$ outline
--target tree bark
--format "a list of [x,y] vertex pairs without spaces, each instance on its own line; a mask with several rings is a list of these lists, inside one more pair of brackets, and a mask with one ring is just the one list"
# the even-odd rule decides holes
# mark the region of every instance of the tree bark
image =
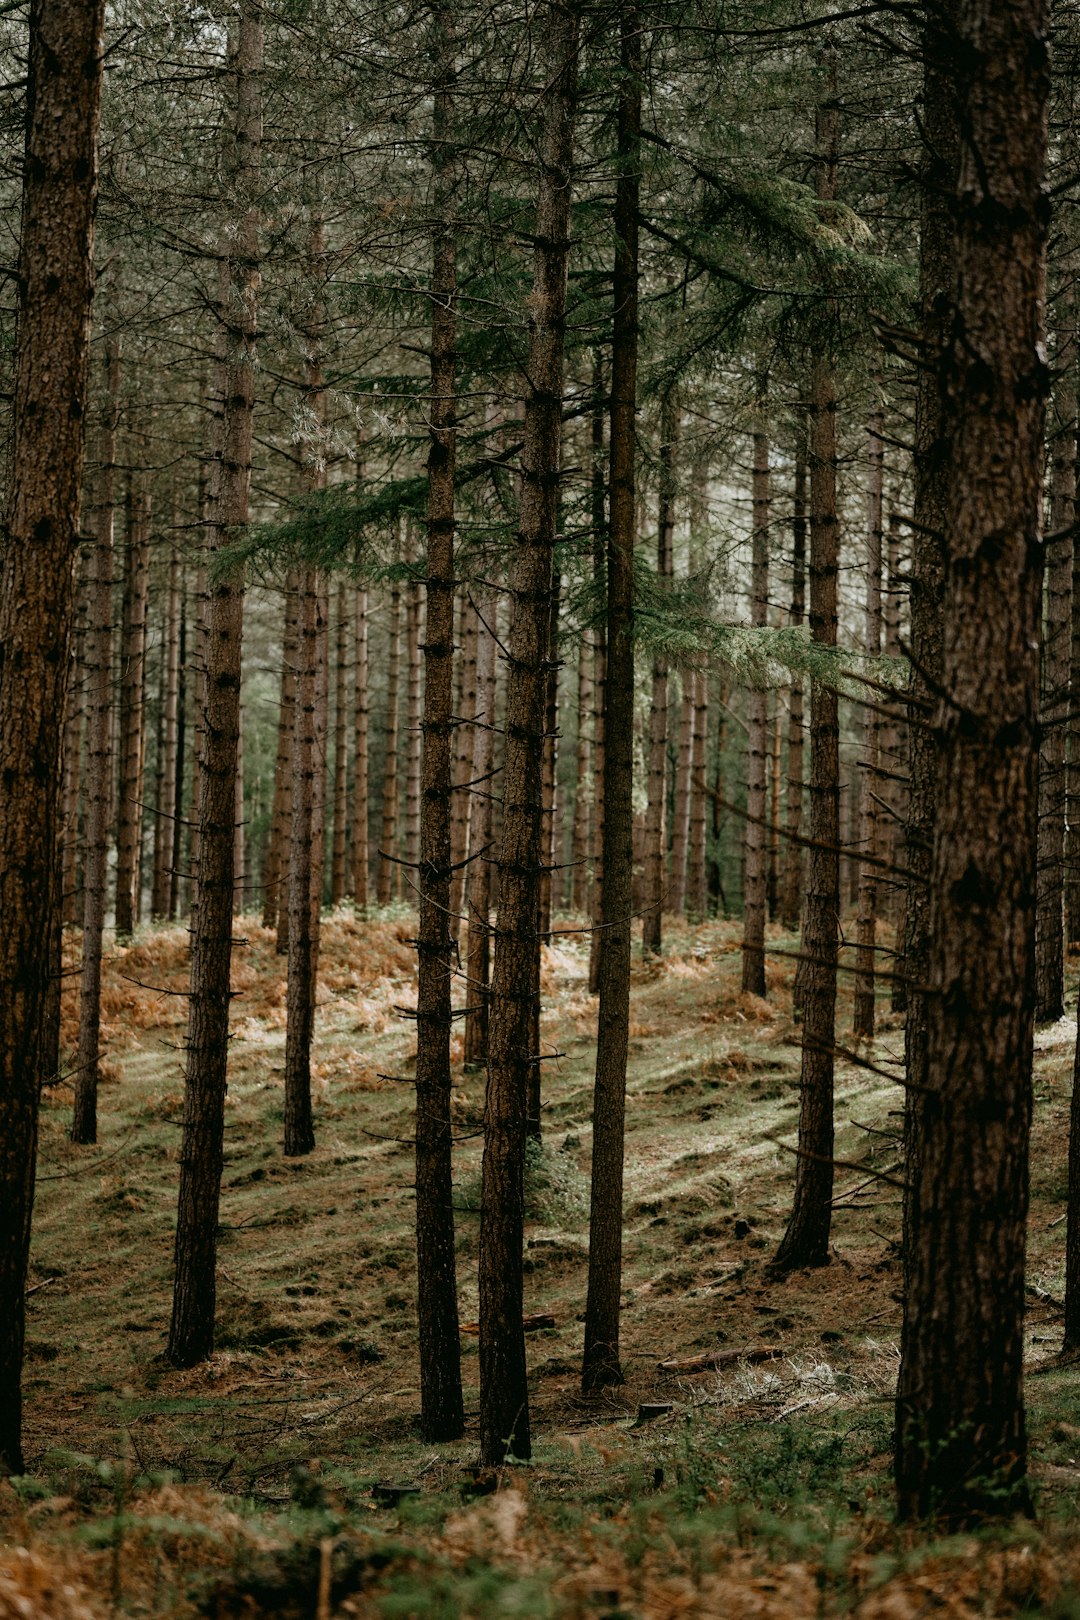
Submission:
[[142,822],[142,769],[144,756],[145,708],[144,702],[146,625],[149,573],[150,498],[137,474],[133,474],[127,491],[125,567],[120,654],[119,769],[116,844],[117,849],[115,918],[118,939],[130,938],[139,917],[138,872]]
[[[747,812],[744,836],[744,929],[742,953],[742,991],[764,998],[766,991],[764,942],[765,938],[766,756],[768,724],[768,694],[764,688],[753,688],[748,695],[748,781]],[[767,626],[769,578],[769,441],[762,425],[753,433],[751,625],[757,629]]]
[[591,790],[592,757],[591,736],[593,698],[592,693],[592,677],[594,651],[590,634],[582,629],[580,633],[577,678],[577,733],[575,757],[575,777],[571,839],[572,863],[569,886],[569,903],[574,912],[584,914],[588,904],[589,882],[588,873],[591,845],[591,815],[594,794]]
[[493,810],[494,720],[496,677],[496,629],[497,595],[488,588],[481,597],[478,606],[476,699],[473,729],[474,749],[471,767],[474,801],[470,815],[466,896],[467,924],[467,977],[464,1043],[464,1063],[468,1067],[486,1063],[489,1008],[492,814]]
[[[789,695],[786,809],[786,841],[782,885],[781,920],[785,927],[792,930],[798,927],[802,908],[803,852],[801,838],[804,789],[804,746],[803,687],[801,678],[793,677]],[[794,627],[803,624],[805,605],[806,489],[807,460],[805,408],[799,407],[796,412],[794,472],[793,551],[791,600],[789,623]]]
[[[277,930],[277,954],[286,954],[288,947],[288,913],[287,882],[291,811],[293,743],[294,739],[299,627],[299,571],[291,567],[286,576],[283,606],[282,657],[275,768],[270,830],[264,872],[263,927]],[[286,890],[284,905],[282,901],[283,886]]]
[[636,0],[625,0],[620,11],[621,82],[618,109],[618,165],[614,217],[616,244],[614,270],[607,571],[607,660],[604,717],[604,814],[602,930],[600,942],[598,1035],[594,1088],[589,1260],[582,1379],[584,1393],[623,1381],[619,1350],[622,1245],[625,1091],[628,1042],[633,860],[632,780],[634,729],[634,547],[636,536],[635,472],[638,335],[638,210],[640,183],[642,24]]
[[161,789],[158,807],[158,819],[161,831],[160,844],[155,840],[155,865],[152,900],[152,913],[159,920],[168,919],[173,843],[173,821],[177,792],[178,746],[178,713],[180,682],[180,626],[181,572],[179,552],[173,543],[169,556],[164,655],[164,712],[161,738],[162,756],[160,775]]
[[397,580],[391,585],[387,689],[387,705],[385,721],[385,756],[383,780],[380,855],[377,891],[379,905],[387,905],[397,888],[395,863],[398,821],[398,697],[400,662],[400,626],[401,592]]
[[[666,895],[665,853],[665,813],[667,794],[668,708],[668,659],[660,653],[653,659],[652,690],[649,716],[647,806],[645,832],[643,915],[643,955],[658,955],[662,948],[662,916]],[[659,582],[670,580],[673,572],[673,549],[675,514],[675,454],[681,417],[672,391],[664,396],[661,415],[660,474],[657,547],[657,574]]]
[[540,871],[540,805],[552,570],[559,484],[571,185],[579,23],[578,6],[551,0],[536,42],[544,57],[541,81],[545,85],[532,292],[529,301],[529,347],[518,539],[513,572],[513,615],[509,635],[510,666],[506,708],[503,819],[499,866],[499,911],[490,1014],[479,1264],[481,1462],[498,1465],[507,1453],[528,1458],[531,1446],[522,1310],[523,1290],[522,1255],[525,1117],[529,1070],[537,1055],[529,1050]]
[[1039,685],[1038,637],[1041,581],[1041,471],[1047,368],[1041,348],[1048,206],[1043,192],[1050,85],[1047,0],[996,6],[989,0],[961,0],[950,39],[936,42],[954,75],[957,127],[963,132],[955,195],[955,268],[948,285],[939,379],[943,482],[947,493],[941,684],[934,710],[936,809],[931,862],[926,1058],[919,1158],[915,1164],[897,1412],[896,1482],[901,1516],[932,1515],[955,1527],[1029,1508],[1022,1385],[1025,1243],[1034,1009],[1033,958]]
[[366,914],[369,901],[369,848],[368,825],[369,795],[369,769],[368,754],[369,738],[368,595],[366,587],[358,586],[356,592],[355,619],[354,706],[354,779],[352,809],[351,859],[351,892],[357,911],[362,915]]
[[[875,863],[879,855],[880,719],[876,693],[870,692],[871,703],[865,714],[863,774],[860,786],[859,854],[868,858],[859,862],[856,971],[854,992],[853,1033],[856,1039],[873,1040],[875,1029],[876,954],[879,870]],[[884,416],[879,406],[873,413],[869,426],[867,485],[868,512],[864,649],[868,658],[877,658],[881,651],[882,619],[881,589],[883,528]]]
[[591,933],[588,987],[590,994],[597,994],[601,935],[603,872],[603,830],[605,810],[605,739],[604,728],[607,652],[606,607],[607,599],[606,559],[607,509],[606,473],[604,448],[605,398],[602,358],[598,347],[594,352],[592,377],[591,460],[590,481],[593,560],[593,579],[597,603],[598,619],[594,635],[592,754],[593,758],[592,859],[589,912],[593,928]]
[[[407,876],[406,894],[411,904],[416,899],[417,869],[420,860],[421,784],[421,649],[423,608],[420,583],[416,578],[410,580],[406,590],[405,634],[407,655],[405,823],[405,856]],[[415,558],[415,541],[410,548],[410,562]]]
[[313,906],[317,755],[317,675],[319,620],[319,581],[313,564],[302,564],[298,576],[297,673],[294,706],[288,883],[288,950],[284,1128],[284,1155],[303,1156],[315,1148],[310,1089],[310,1051],[315,1012]]
[[91,549],[82,546],[78,564],[73,643],[63,743],[62,886],[64,924],[75,924],[80,916],[79,893],[79,816],[82,784],[82,754],[86,699],[86,647],[90,582]]
[[[206,1358],[213,1348],[216,1295],[216,1253],[227,1069],[233,917],[233,881],[236,765],[240,710],[243,579],[235,574],[214,583],[209,608],[202,749],[199,763],[196,818],[200,831],[200,859],[192,924],[191,985],[173,1301],[167,1358],[174,1366],[191,1366]],[[242,0],[235,42],[230,41],[230,67],[234,90],[235,136],[228,161],[222,248],[228,279],[227,300],[218,317],[226,333],[220,470],[210,511],[212,548],[248,521],[255,387],[259,253],[257,204],[262,126],[260,83],[263,49],[261,0]]]
[[0,1000],[0,1474],[23,1473],[21,1379],[25,1325],[25,1297],[35,1170],[42,1031],[53,965],[50,930],[41,925],[61,905],[58,831],[61,739],[69,665],[85,422],[88,323],[91,298],[101,72],[102,4],[36,0],[31,6],[22,200],[11,468],[0,543]]
[[708,676],[703,668],[694,673],[693,690],[692,762],[690,785],[690,823],[687,856],[687,915],[694,922],[704,921],[707,913],[706,865],[707,791],[706,785],[709,724]]
[[461,599],[461,649],[454,751],[453,791],[451,801],[451,851],[450,924],[452,936],[456,941],[459,937],[462,907],[466,886],[466,869],[464,864],[469,843],[469,821],[475,803],[470,787],[474,749],[474,723],[477,699],[477,664],[479,627],[475,607],[467,592]]
[[347,694],[349,623],[350,616],[348,583],[343,579],[339,579],[336,600],[334,693],[335,697],[334,732],[334,764],[332,810],[331,906],[336,906],[345,898],[348,824],[347,801],[348,731],[348,707]]
[[[794,1203],[789,1223],[773,1264],[780,1270],[828,1264],[833,1182],[833,1084],[839,890],[839,748],[838,703],[836,690],[815,677],[811,683],[809,856],[802,947],[804,962],[800,1121]],[[814,359],[809,426],[810,505],[810,628],[813,641],[832,648],[837,643],[837,587],[839,548],[836,495],[837,452],[836,387],[831,355],[823,354]],[[829,91],[818,112],[818,197],[825,202],[835,200],[838,139],[835,57],[829,58]]]

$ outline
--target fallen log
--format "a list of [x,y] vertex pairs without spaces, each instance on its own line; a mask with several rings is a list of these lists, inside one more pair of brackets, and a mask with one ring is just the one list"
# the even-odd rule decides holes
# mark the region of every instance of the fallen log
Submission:
[[675,1358],[661,1361],[656,1365],[661,1372],[686,1374],[708,1371],[744,1362],[757,1363],[781,1357],[787,1352],[783,1346],[758,1346],[748,1348],[711,1351],[684,1358]]

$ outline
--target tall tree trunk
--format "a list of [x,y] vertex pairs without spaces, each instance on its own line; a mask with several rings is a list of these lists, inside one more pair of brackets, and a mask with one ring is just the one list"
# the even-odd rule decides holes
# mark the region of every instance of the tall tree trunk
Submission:
[[10,470],[0,547],[0,939],[0,1474],[23,1474],[21,1378],[25,1327],[25,1297],[35,1170],[42,1027],[52,972],[52,934],[41,924],[61,905],[59,847],[60,746],[69,666],[84,438],[88,326],[91,301],[103,4],[34,0],[31,6],[22,200],[14,402]]
[[931,865],[926,1063],[921,1145],[910,1200],[914,1209],[897,1398],[896,1482],[901,1516],[931,1514],[956,1527],[1029,1507],[1022,1387],[1028,1144],[1031,1110],[1041,562],[1041,494],[1046,365],[1041,346],[1048,210],[1043,192],[1050,88],[1048,0],[997,6],[989,0],[960,0],[945,62],[955,68],[957,126],[963,132],[955,196],[955,266],[947,297],[939,382],[946,506],[941,687],[935,707],[936,806]]
[[486,1063],[489,1008],[491,883],[492,861],[491,853],[493,812],[494,720],[496,680],[496,629],[497,595],[488,588],[478,601],[476,698],[473,729],[474,749],[471,770],[474,800],[470,815],[466,896],[467,926],[467,980],[464,1043],[464,1062],[467,1067]]
[[415,1150],[418,1315],[422,1435],[427,1442],[457,1439],[464,1430],[452,1193],[451,1038],[455,948],[451,930],[451,799],[454,732],[453,698],[456,417],[457,258],[454,220],[456,175],[454,113],[455,44],[449,0],[441,0],[433,15],[434,89],[431,158],[433,176],[432,313],[430,371],[426,597],[421,828],[420,832]]
[[[859,853],[867,858],[859,862],[856,974],[854,996],[853,1033],[856,1038],[873,1039],[875,1031],[875,999],[878,877],[880,769],[880,716],[875,694],[870,694],[874,700],[865,713],[863,774],[860,786],[860,814]],[[881,588],[883,529],[884,414],[879,406],[871,417],[869,429],[867,485],[868,511],[864,649],[868,658],[877,658],[881,651],[882,619]]]
[[173,844],[173,822],[177,793],[179,692],[180,688],[180,629],[181,573],[179,552],[173,543],[169,556],[164,655],[164,712],[161,738],[162,754],[160,775],[161,789],[157,818],[161,829],[160,849],[156,840],[152,908],[154,917],[160,920],[168,918]]
[[570,905],[575,912],[583,914],[587,910],[589,888],[588,873],[590,854],[591,813],[594,797],[591,787],[592,754],[591,735],[593,698],[592,693],[592,674],[595,655],[590,634],[583,630],[580,634],[577,679],[577,734],[575,760],[575,778],[571,843]]
[[172,805],[172,849],[168,909],[168,921],[176,920],[180,907],[182,851],[185,828],[185,748],[187,729],[186,711],[187,707],[186,657],[187,649],[187,604],[186,589],[182,569],[179,632],[179,677],[177,693],[177,725],[175,798]]
[[73,643],[63,743],[62,886],[64,923],[75,924],[80,917],[79,894],[79,811],[81,798],[83,733],[86,708],[86,646],[92,550],[81,546],[78,566]]
[[[782,886],[781,921],[788,930],[798,928],[802,907],[803,851],[801,842],[804,787],[803,775],[804,737],[802,680],[797,676],[792,679],[789,698],[786,809],[786,843]],[[792,588],[789,622],[794,628],[803,624],[805,604],[806,494],[807,457],[805,408],[797,408],[795,432]]]
[[[754,688],[748,696],[748,789],[744,844],[744,928],[742,954],[742,990],[763,998],[766,991],[764,942],[765,938],[766,758],[768,723],[768,694],[764,688]],[[763,421],[753,434],[751,623],[754,628],[765,628],[768,618],[770,493],[769,486],[769,440],[764,428],[764,398],[759,403]]]
[[332,809],[332,848],[330,902],[335,907],[345,898],[348,824],[347,799],[348,730],[347,680],[350,608],[348,583],[342,578],[337,586],[335,615],[334,722],[334,755]]
[[466,884],[465,860],[469,841],[469,818],[475,802],[469,787],[472,773],[477,676],[477,655],[479,626],[476,611],[470,595],[466,593],[461,600],[461,648],[454,750],[453,791],[451,801],[451,851],[450,924],[452,937],[457,940],[459,936],[462,906]]
[[358,912],[362,915],[366,913],[369,897],[369,840],[368,835],[369,781],[368,747],[369,743],[368,595],[366,587],[357,586],[355,608],[354,711],[354,777],[352,809],[351,856],[351,894]]
[[377,898],[380,905],[388,904],[396,887],[397,869],[395,863],[398,820],[398,766],[400,635],[401,591],[396,579],[391,586],[387,688],[387,705],[385,721],[385,756],[382,797],[380,856],[378,875]]
[[[411,579],[406,589],[406,626],[405,633],[407,656],[405,823],[406,896],[412,902],[416,899],[417,869],[420,860],[421,784],[421,651],[423,607],[419,580]],[[410,561],[415,555],[415,540],[410,550]]]
[[767,909],[770,922],[777,920],[779,905],[780,856],[781,821],[780,816],[782,736],[782,699],[779,690],[774,694],[771,727],[771,756],[769,764],[769,784],[768,863],[766,886]]
[[550,615],[549,601],[558,504],[571,186],[579,20],[577,5],[551,0],[536,42],[544,57],[541,80],[545,85],[532,292],[529,301],[529,341],[518,541],[513,570],[513,617],[510,627],[498,929],[490,1011],[479,1262],[481,1461],[498,1465],[507,1453],[528,1458],[531,1446],[522,1310],[523,1292],[522,1244],[525,1119],[529,1070],[537,1055],[529,1050],[540,869],[540,796]]
[[[643,908],[643,955],[657,955],[662,950],[662,916],[665,898],[665,811],[667,795],[668,711],[668,659],[661,653],[653,659],[651,700],[649,718],[647,803]],[[660,472],[657,550],[657,573],[659,582],[670,580],[673,570],[673,549],[675,514],[675,454],[681,417],[673,391],[664,396],[661,415]]]
[[[192,923],[191,990],[172,1314],[166,1358],[175,1366],[193,1366],[212,1352],[216,1298],[216,1252],[227,1068],[233,916],[233,877],[236,763],[240,710],[243,579],[235,575],[216,581],[210,604],[206,665],[204,733],[199,769],[196,818],[200,829],[200,861]],[[230,66],[235,92],[235,140],[231,142],[222,246],[228,277],[227,299],[218,317],[227,334],[223,383],[224,412],[220,475],[210,513],[212,545],[248,520],[255,388],[259,246],[257,206],[262,126],[260,83],[263,49],[261,0],[242,0],[234,45],[230,40]]]
[[[781,1270],[828,1263],[833,1181],[833,1085],[839,891],[839,756],[838,700],[835,689],[816,678],[811,681],[809,858],[802,947],[804,957],[801,1089],[798,1153],[793,1211],[774,1263]],[[810,628],[813,641],[833,648],[837,641],[837,590],[839,540],[836,497],[837,445],[835,380],[831,356],[821,354],[813,365],[810,413]],[[838,138],[835,57],[829,61],[829,93],[818,109],[818,196],[825,202],[835,199]]]
[[277,954],[286,954],[288,947],[288,913],[287,882],[291,811],[292,769],[298,654],[299,610],[299,572],[291,567],[286,576],[283,605],[282,655],[275,768],[270,828],[264,872],[263,928],[277,930]]
[[593,928],[591,935],[588,986],[591,995],[598,992],[602,913],[603,864],[603,831],[605,811],[605,742],[604,721],[606,701],[607,641],[606,615],[607,587],[606,571],[607,497],[604,445],[605,399],[602,358],[598,347],[594,352],[592,377],[591,460],[590,480],[593,559],[593,578],[599,617],[594,635],[592,754],[593,758],[592,863],[589,910]]
[[685,665],[680,672],[681,693],[677,739],[675,786],[672,818],[670,896],[669,909],[675,916],[684,914],[686,905],[691,796],[691,782],[693,761],[694,696],[695,672]]
[[[1036,1022],[1054,1022],[1064,1015],[1064,930],[1063,917],[1066,792],[1065,755],[1070,702],[1071,602],[1076,496],[1076,356],[1071,282],[1062,300],[1064,317],[1058,327],[1055,360],[1059,376],[1053,393],[1051,424],[1051,497],[1046,558],[1046,608],[1043,629],[1042,678],[1035,976]],[[1073,274],[1071,261],[1065,274]]]
[[144,751],[146,613],[148,600],[150,499],[139,474],[133,474],[127,491],[125,567],[120,657],[119,770],[117,810],[116,929],[118,938],[130,938],[139,916],[138,858],[142,824],[142,767]]
[[632,795],[634,700],[634,652],[633,641],[635,512],[636,404],[638,341],[638,209],[640,182],[642,23],[636,0],[624,0],[620,13],[620,55],[622,75],[618,109],[618,165],[614,217],[616,243],[614,268],[607,588],[607,659],[604,719],[604,788],[603,897],[599,973],[599,1010],[594,1095],[589,1260],[582,1379],[584,1393],[624,1381],[619,1356],[625,1094],[628,1041],[633,858],[632,843]]
[[87,773],[84,850],[82,955],[72,1141],[85,1144],[96,1143],[102,953],[107,897],[107,868],[112,799],[112,744],[113,550],[117,440],[119,420],[120,338],[111,337],[106,349],[106,391],[98,454],[99,465],[90,520],[94,538],[94,570],[89,592],[89,627],[87,639]]
[[706,784],[709,723],[708,678],[705,669],[695,672],[693,688],[692,762],[690,788],[690,822],[687,858],[687,911],[691,921],[704,921],[707,911],[706,868],[707,789]]

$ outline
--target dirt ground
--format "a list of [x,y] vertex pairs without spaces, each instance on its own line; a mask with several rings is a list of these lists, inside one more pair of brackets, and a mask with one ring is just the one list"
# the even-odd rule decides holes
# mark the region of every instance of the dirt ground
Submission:
[[[883,990],[878,1041],[839,1061],[833,1263],[777,1282],[766,1274],[790,1207],[799,1081],[798,1033],[790,1017],[793,940],[771,936],[768,1002],[741,995],[738,926],[671,927],[661,962],[635,965],[628,1097],[622,1389],[588,1402],[579,1395],[596,1002],[586,990],[586,946],[571,918],[544,957],[545,1141],[527,1171],[526,1309],[556,1319],[529,1339],[534,1462],[497,1480],[476,1479],[478,1212],[482,1075],[457,1073],[455,1175],[467,1438],[436,1449],[418,1440],[411,1139],[414,966],[409,915],[359,922],[343,911],[325,920],[314,1073],[317,1150],[299,1162],[281,1157],[285,979],[270,934],[244,918],[237,958],[221,1223],[218,1350],[206,1366],[180,1373],[165,1366],[181,1114],[187,930],[151,931],[109,957],[104,1001],[106,1066],[97,1148],[69,1144],[70,1092],[55,1087],[43,1109],[28,1326],[25,1481],[0,1486],[0,1620],[108,1614],[489,1615],[752,1615],[1079,1614],[1080,1561],[1069,1529],[1080,1494],[1080,1406],[1074,1371],[1057,1366],[1074,1018],[1039,1033],[1030,1240],[1029,1409],[1042,1527],[1016,1540],[922,1545],[890,1527],[891,1401],[898,1355],[902,1029]],[[693,1375],[660,1364],[712,1350],[732,1351],[730,1365]],[[850,1000],[844,988],[837,1030],[849,1042]],[[374,1485],[415,1487],[399,1500]],[[641,1405],[669,1408],[639,1423]]]

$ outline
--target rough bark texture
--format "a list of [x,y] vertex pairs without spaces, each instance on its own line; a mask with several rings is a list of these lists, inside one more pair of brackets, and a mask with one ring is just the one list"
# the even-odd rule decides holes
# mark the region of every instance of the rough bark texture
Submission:
[[421,825],[420,834],[415,1154],[418,1315],[422,1437],[430,1442],[459,1438],[464,1428],[455,1261],[455,1227],[452,1200],[451,1040],[451,992],[456,953],[450,927],[453,712],[457,283],[455,226],[452,218],[456,173],[454,157],[454,47],[449,8],[441,4],[433,15],[435,84],[431,154],[433,177],[432,316],[430,365],[426,604]]
[[[668,713],[668,659],[660,653],[653,659],[651,704],[649,713],[647,807],[645,830],[643,912],[643,954],[658,955],[662,947],[662,915],[666,896],[665,849],[665,811],[667,795]],[[661,418],[660,475],[657,546],[657,574],[660,581],[670,580],[673,570],[673,548],[675,513],[675,457],[680,417],[673,392],[664,397]],[[579,770],[578,784],[584,781]]]
[[132,476],[127,495],[125,564],[121,635],[118,732],[119,744],[119,772],[116,845],[117,849],[115,922],[118,939],[130,937],[139,919],[139,852],[142,824],[142,779],[145,744],[144,702],[146,630],[150,550],[150,499],[137,474]]
[[[874,693],[865,714],[863,772],[860,782],[859,854],[870,858],[859,863],[856,972],[854,992],[853,1033],[856,1038],[873,1039],[875,1028],[876,948],[879,870],[875,862],[879,855],[880,741],[880,717]],[[869,658],[876,658],[881,652],[882,618],[881,590],[883,530],[884,414],[877,408],[869,424],[867,483],[867,543],[864,651]]]
[[41,925],[60,904],[59,842],[60,746],[68,673],[83,445],[100,95],[102,4],[70,0],[33,0],[30,25],[11,474],[0,541],[0,1018],[0,1473],[22,1473],[21,1388],[26,1282],[36,1155],[41,1036],[51,970],[50,932]]
[[120,359],[119,338],[108,341],[106,360],[106,391],[98,453],[99,465],[89,523],[93,534],[93,571],[89,594],[89,626],[87,638],[87,749],[83,897],[82,956],[72,1140],[79,1143],[95,1143],[99,1054],[102,948],[106,912],[108,851],[112,800],[112,744],[113,546]]
[[[828,1263],[833,1181],[833,1085],[839,891],[839,753],[838,701],[836,691],[816,678],[811,681],[810,732],[809,834],[812,845],[808,861],[803,933],[801,1102],[794,1206],[774,1264],[782,1270]],[[835,381],[831,357],[822,354],[813,365],[809,419],[810,521],[810,625],[812,640],[826,646],[836,646],[839,543],[836,497],[837,445]],[[819,108],[817,192],[824,202],[836,198],[838,128],[835,58],[830,65],[830,96]]]
[[[239,734],[243,581],[234,575],[214,584],[209,606],[202,750],[199,765],[196,818],[201,832],[197,899],[192,918],[191,986],[172,1318],[166,1357],[175,1366],[191,1366],[212,1352],[216,1298],[216,1252],[227,1068],[232,940],[236,753]],[[260,82],[263,42],[260,0],[242,0],[231,67],[235,93],[235,140],[232,147],[223,246],[228,256],[228,301],[219,316],[229,335],[225,353],[220,477],[210,511],[212,545],[247,522],[255,393],[256,308],[259,279],[257,194],[262,128]]]
[[[768,722],[768,694],[764,688],[753,688],[748,698],[748,729],[747,812],[744,837],[744,927],[742,951],[742,989],[760,997],[766,996],[764,941],[766,908],[765,867],[766,831],[766,757]],[[768,615],[769,519],[769,442],[763,427],[753,433],[751,625],[755,627],[766,627]]]
[[503,818],[499,864],[499,910],[490,1017],[479,1267],[480,1311],[480,1418],[481,1462],[499,1464],[507,1453],[528,1458],[531,1447],[522,1311],[523,1289],[522,1256],[525,1115],[529,1070],[537,1055],[529,1050],[540,871],[540,799],[550,611],[549,605],[559,483],[570,199],[579,22],[577,8],[552,0],[537,41],[543,47],[545,95],[535,238],[533,290],[529,302],[529,349],[518,541],[513,570],[513,615],[509,635],[510,665],[506,707]]
[[626,0],[620,15],[621,83],[618,110],[618,171],[614,216],[615,239],[607,569],[607,659],[604,731],[605,746],[602,933],[600,938],[598,1038],[594,1087],[589,1259],[582,1378],[585,1393],[623,1381],[619,1350],[623,1201],[625,1086],[628,1042],[633,858],[632,829],[632,787],[634,707],[634,589],[636,410],[638,339],[638,218],[641,109],[642,24],[635,0]]
[[1028,1506],[1022,1378],[1027,1158],[1031,1095],[1041,559],[1041,455],[1048,368],[1041,350],[1048,203],[1043,194],[1049,101],[1048,3],[1025,0],[1003,7],[986,0],[966,0],[956,8],[956,35],[949,45],[962,141],[955,200],[955,258],[939,377],[947,498],[941,694],[935,706],[936,808],[930,877],[930,967],[921,1153],[916,1164],[897,1408],[896,1482],[901,1515],[932,1514],[955,1526]]

